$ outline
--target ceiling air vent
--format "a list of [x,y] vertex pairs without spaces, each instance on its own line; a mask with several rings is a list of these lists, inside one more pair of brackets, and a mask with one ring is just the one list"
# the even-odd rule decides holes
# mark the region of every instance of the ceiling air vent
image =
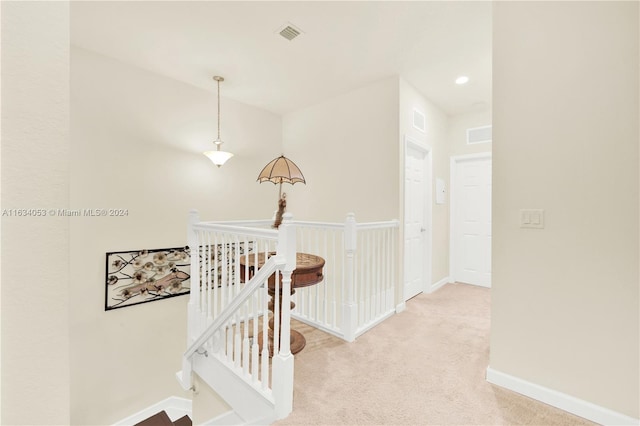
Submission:
[[467,144],[475,144],[491,142],[492,140],[492,125],[487,125],[489,126],[485,126],[467,129]]
[[290,41],[302,34],[301,30],[290,23],[287,23],[282,27],[278,29],[278,34]]

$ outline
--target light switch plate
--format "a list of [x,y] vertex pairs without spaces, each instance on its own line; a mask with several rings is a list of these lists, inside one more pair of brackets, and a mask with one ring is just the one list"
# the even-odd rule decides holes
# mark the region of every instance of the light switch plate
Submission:
[[527,228],[544,229],[544,209],[520,209],[520,228]]

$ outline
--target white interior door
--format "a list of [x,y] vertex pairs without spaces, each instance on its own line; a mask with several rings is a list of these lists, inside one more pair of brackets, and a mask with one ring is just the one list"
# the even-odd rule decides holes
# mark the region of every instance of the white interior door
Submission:
[[481,157],[461,158],[452,162],[452,166],[454,170],[452,194],[453,244],[453,278],[457,281],[487,287],[491,287],[491,217],[492,163],[490,155]]
[[404,300],[408,300],[428,288],[427,284],[430,280],[430,265],[431,261],[430,244],[430,235],[431,177],[429,152],[428,148],[406,138],[405,151],[404,186],[405,199],[404,204]]

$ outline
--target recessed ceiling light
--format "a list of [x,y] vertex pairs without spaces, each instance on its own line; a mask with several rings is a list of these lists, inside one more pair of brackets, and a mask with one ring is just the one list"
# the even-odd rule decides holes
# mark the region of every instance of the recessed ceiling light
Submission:
[[466,84],[469,80],[470,79],[466,76],[459,76],[455,81],[456,84],[461,85]]

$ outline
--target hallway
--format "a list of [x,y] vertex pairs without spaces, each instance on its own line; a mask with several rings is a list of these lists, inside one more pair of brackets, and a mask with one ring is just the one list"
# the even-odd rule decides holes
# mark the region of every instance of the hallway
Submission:
[[[307,336],[307,346],[295,359],[294,411],[290,416],[275,424],[282,425],[310,424],[443,425],[589,425],[593,423],[531,399],[485,382],[485,372],[489,359],[490,289],[461,284],[449,284],[430,295],[421,294],[408,301],[406,311],[392,317],[350,344],[299,323],[291,324]],[[333,369],[335,374],[326,374]]]

